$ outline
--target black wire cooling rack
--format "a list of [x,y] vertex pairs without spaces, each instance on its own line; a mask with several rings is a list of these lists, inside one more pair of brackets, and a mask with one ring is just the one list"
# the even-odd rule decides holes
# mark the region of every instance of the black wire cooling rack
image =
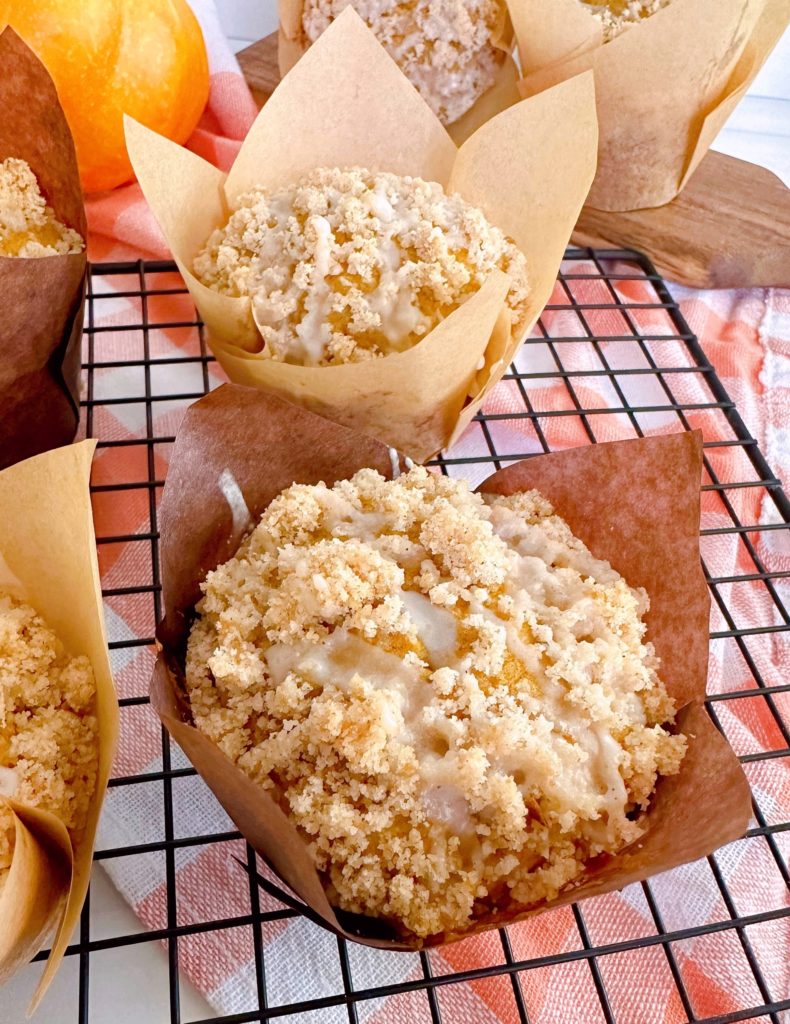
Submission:
[[[186,406],[222,380],[180,279],[169,262],[109,263],[92,266],[85,334],[84,428],[99,446],[93,480],[97,532],[114,668],[121,692],[122,744],[109,797],[133,796],[136,786],[161,793],[159,813],[130,818],[126,842],[98,846],[95,863],[109,869],[156,856],[165,882],[145,921],[108,935],[97,897],[87,903],[62,970],[69,978],[53,1018],[64,1024],[114,1024],[113,977],[138,970],[140,993],[158,1002],[144,1024],[200,1019],[201,1024],[231,1024],[279,1019],[315,1024],[338,1021],[470,1024],[498,1019],[506,1024],[661,1024],[790,1021],[790,908],[786,900],[790,825],[772,802],[762,800],[761,771],[790,756],[789,682],[770,675],[757,645],[789,625],[781,591],[790,573],[768,571],[759,550],[762,538],[790,523],[790,504],[668,290],[648,260],[635,252],[568,250],[555,297],[509,373],[509,406],[476,419],[468,442],[437,461],[443,472],[467,475],[474,484],[502,464],[549,449],[557,435],[575,444],[601,440],[612,424],[636,437],[660,422],[679,430],[701,425],[706,436],[704,489],[719,518],[703,534],[703,552],[714,608],[712,643],[737,649],[740,676],[714,681],[707,710],[733,743],[754,786],[754,824],[745,839],[761,866],[751,899],[732,888],[730,870],[717,853],[700,863],[695,884],[713,908],[679,927],[673,920],[660,878],[628,888],[642,915],[638,926],[603,896],[557,912],[566,926],[561,940],[532,947],[516,926],[496,933],[481,951],[445,961],[440,952],[379,954],[377,983],[387,976],[388,958],[412,956],[413,969],[399,980],[373,985],[355,947],[322,932],[320,973],[335,984],[311,991],[308,976],[296,996],[277,983],[282,968],[266,936],[296,918],[298,910],[274,898],[270,879],[256,885],[255,859],[231,827],[211,834],[184,830],[184,784],[203,786],[176,747],[151,719],[146,694],[154,626],[160,611],[156,508],[177,423]],[[184,973],[194,966],[194,941],[210,932],[220,932],[230,946],[242,937],[251,964],[238,1011],[220,1017],[188,1009]],[[182,912],[190,899],[177,873],[183,855],[227,844],[248,868],[239,872],[239,914],[218,908],[210,920],[194,921]],[[724,1004],[695,975],[690,943],[718,943],[737,964],[738,985],[723,977]],[[749,746],[734,727],[729,705],[761,701],[767,726]],[[159,757],[141,769],[123,743],[142,732],[154,728]],[[735,590],[747,585],[758,589],[759,621],[740,621]],[[724,537],[738,546],[737,566],[723,575],[714,566],[715,547]],[[743,517],[743,492],[765,500],[769,515]],[[155,949],[161,986],[148,967],[132,967],[143,946]],[[547,971],[555,972],[551,999],[546,999]],[[653,994],[658,974],[664,987],[660,1000]],[[144,1020],[128,1006],[123,1020]],[[733,455],[722,472],[721,448]],[[298,943],[288,955],[302,961]]]

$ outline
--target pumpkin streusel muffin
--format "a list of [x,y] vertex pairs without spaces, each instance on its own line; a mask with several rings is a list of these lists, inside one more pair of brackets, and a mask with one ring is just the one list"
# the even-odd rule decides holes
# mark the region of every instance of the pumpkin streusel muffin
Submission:
[[187,647],[186,686],[195,724],[247,774],[275,797],[305,839],[335,907],[386,919],[403,933],[424,937],[468,928],[483,913],[515,910],[557,895],[597,854],[617,851],[641,835],[640,817],[660,776],[678,772],[687,740],[666,730],[676,710],[658,675],[658,662],[644,633],[648,596],[592,555],[541,495],[533,491],[505,498],[474,494],[464,483],[416,468],[393,482],[368,469],[332,486],[293,485],[273,500],[234,557],[207,575]]
[[481,286],[495,268],[506,272],[512,281],[508,297],[514,335],[521,329],[528,293],[525,256],[502,231],[489,223],[483,213],[455,194],[447,195],[439,184],[383,172],[372,173],[361,168],[318,168],[293,186],[271,193],[259,188],[244,195],[225,226],[214,231],[194,261],[194,271],[203,284],[226,295],[251,297],[256,322],[264,340],[264,354],[274,360],[311,366],[328,366],[379,357],[412,347]]
[[503,17],[500,0],[305,0],[302,13],[302,30],[312,44],[345,8],[351,5],[360,16],[443,124],[452,124],[467,112],[481,95],[494,84],[497,72],[505,58],[505,53],[493,43]]
[[[62,820],[75,844],[81,836],[96,783],[98,763],[97,721],[94,715],[95,687],[92,667],[85,656],[69,656],[53,632],[32,608],[0,592],[0,797],[11,797],[23,804],[51,812]],[[13,857],[14,841],[14,817],[6,802],[0,799],[0,890],[5,883]]]
[[595,0],[580,0],[587,6],[592,9],[593,14],[602,24],[605,42],[612,39],[668,5],[673,0],[606,0],[602,3]]
[[33,258],[80,253],[84,248],[84,242],[79,234],[59,221],[41,193],[34,173],[24,160],[10,157],[0,162],[0,256]]

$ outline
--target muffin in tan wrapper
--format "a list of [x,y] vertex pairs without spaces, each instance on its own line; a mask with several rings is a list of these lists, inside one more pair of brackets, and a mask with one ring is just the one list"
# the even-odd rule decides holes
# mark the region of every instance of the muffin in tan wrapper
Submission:
[[31,1013],[44,994],[62,958],[80,914],[90,879],[95,832],[113,758],[118,726],[118,708],[108,657],[89,490],[90,469],[96,441],[90,440],[39,455],[0,472],[0,517],[4,525],[0,542],[0,594],[31,607],[60,642],[69,658],[86,657],[92,671],[95,696],[91,709],[97,741],[96,780],[76,847],[59,816],[1,795],[0,802],[12,810],[15,835],[11,866],[0,892],[0,982],[4,982],[50,941],[51,951],[31,1006]]
[[[76,433],[79,417],[80,349],[87,259],[83,244],[83,251],[32,258],[0,255],[0,469],[41,452],[70,442]],[[57,219],[85,239],[86,223],[73,140],[51,79],[43,64],[9,27],[0,34],[0,111],[0,162],[10,158],[26,161],[37,179],[42,193]]]
[[[127,144],[140,184],[159,222],[208,331],[209,343],[231,381],[268,390],[346,425],[375,435],[421,461],[431,456],[464,429],[506,367],[551,294],[563,252],[593,176],[597,138],[591,75],[582,76],[533,100],[518,103],[487,123],[459,148],[352,9],[347,9],[319,38],[278,87],[254,123],[228,175],[132,121],[127,121]],[[483,285],[411,348],[368,361],[329,366],[294,365],[266,358],[249,297],[231,297],[208,288],[193,274],[193,261],[215,229],[226,222],[239,197],[258,185],[273,190],[289,185],[317,167],[357,167],[436,181],[480,209],[491,223],[511,238],[525,258],[529,294],[518,334],[510,331],[510,312],[505,303],[510,280],[499,271],[492,272]]]
[[588,69],[594,70],[600,135],[598,169],[587,203],[596,209],[618,211],[660,206],[672,200],[683,189],[715,137],[759,71],[790,20],[790,0],[676,0],[605,42],[602,24],[581,0],[508,0],[524,78],[519,83],[523,96],[533,96]]
[[[520,99],[518,84],[518,69],[512,55],[514,43],[512,27],[504,0],[494,0],[499,9],[496,27],[491,35],[491,47],[502,55],[491,84],[462,115],[446,125],[449,133],[458,146],[485,122]],[[304,27],[303,18],[306,5],[304,0],[279,0],[278,64],[281,76],[286,75],[301,57],[311,44]],[[463,65],[475,59],[474,54],[464,57]],[[404,10],[411,10],[408,4],[403,3]]]
[[648,636],[661,660],[661,678],[679,710],[676,727],[687,736],[688,748],[678,774],[660,778],[648,810],[638,819],[645,827],[642,837],[616,854],[599,856],[554,900],[477,916],[469,929],[423,937],[398,935],[385,921],[333,909],[303,839],[278,804],[193,725],[186,693],[184,663],[187,639],[205,575],[234,554],[246,532],[274,498],[294,482],[331,485],[368,466],[388,479],[399,472],[398,454],[377,441],[267,395],[228,384],[191,407],[177,437],[160,512],[164,618],[157,631],[161,647],[152,682],[152,700],[163,721],[247,839],[305,905],[308,916],[336,932],[367,944],[392,949],[410,949],[447,942],[593,894],[606,892],[699,857],[745,833],[750,812],[749,786],[731,749],[708,718],[703,705],[707,672],[709,596],[699,561],[699,496],[702,448],[698,432],[592,446],[529,459],[492,475],[479,490],[495,494],[510,494],[532,488],[540,490],[597,558],[607,559],[631,586],[643,586],[649,595]]

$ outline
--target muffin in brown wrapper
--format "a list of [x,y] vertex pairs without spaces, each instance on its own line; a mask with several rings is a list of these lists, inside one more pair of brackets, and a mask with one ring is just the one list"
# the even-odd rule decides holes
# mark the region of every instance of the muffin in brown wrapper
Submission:
[[116,745],[118,709],[107,649],[89,489],[90,470],[96,441],[86,441],[38,455],[0,472],[0,517],[4,525],[0,542],[0,594],[33,609],[71,658],[81,657],[89,661],[96,693],[90,708],[98,746],[95,763],[95,785],[89,797],[84,824],[75,843],[57,814],[0,794],[0,804],[13,815],[15,833],[10,868],[0,891],[0,983],[4,982],[49,942],[51,951],[31,1005],[31,1013],[44,994],[59,965],[80,915],[90,879],[95,832]]
[[[507,366],[551,294],[566,245],[593,176],[597,141],[591,74],[581,76],[533,100],[519,102],[486,123],[459,148],[353,10],[348,8],[335,20],[285,78],[259,114],[228,175],[136,123],[127,120],[127,145],[139,179],[207,329],[209,344],[232,382],[267,390],[350,427],[372,434],[419,460],[427,459],[465,428]],[[271,191],[291,186],[317,168],[338,167],[418,177],[458,194],[512,241],[524,258],[529,292],[515,331],[506,299],[510,279],[498,269],[411,347],[364,361],[324,366],[282,362],[267,356],[249,295],[237,297],[208,288],[194,273],[194,259],[244,195],[259,186]]]
[[790,20],[790,0],[675,0],[605,42],[602,24],[581,0],[508,0],[523,76],[520,85],[522,96],[533,96],[587,69],[594,71],[600,135],[598,169],[587,203],[593,208],[618,211],[660,206],[672,200],[684,187],[717,134],[751,84]]
[[[0,468],[73,440],[79,421],[80,353],[87,260],[84,247],[82,252],[34,257],[0,256]],[[87,228],[73,140],[52,81],[44,66],[10,27],[0,33],[0,61],[4,70],[0,82],[0,162],[8,158],[24,159],[34,173],[42,193],[58,220],[85,238]]]
[[639,820],[645,827],[641,838],[614,855],[599,856],[554,900],[481,915],[463,932],[404,938],[379,919],[347,914],[332,907],[302,837],[278,804],[193,725],[183,678],[186,643],[204,576],[234,554],[246,532],[274,498],[293,483],[335,483],[368,466],[389,479],[398,472],[398,454],[381,443],[270,396],[228,384],[191,407],[178,434],[163,497],[160,516],[164,618],[157,631],[161,647],[152,682],[151,698],[163,721],[246,838],[306,906],[309,915],[337,933],[382,948],[413,949],[447,942],[594,894],[610,891],[703,855],[745,833],[750,812],[749,786],[731,749],[709,719],[703,706],[707,670],[709,597],[699,559],[699,500],[702,459],[701,437],[697,432],[591,446],[532,458],[495,473],[479,489],[485,493],[510,494],[535,487],[597,558],[607,559],[631,586],[644,587],[649,596],[648,636],[661,660],[661,678],[679,709],[676,726],[688,737],[688,748],[678,775],[660,778],[649,808]]

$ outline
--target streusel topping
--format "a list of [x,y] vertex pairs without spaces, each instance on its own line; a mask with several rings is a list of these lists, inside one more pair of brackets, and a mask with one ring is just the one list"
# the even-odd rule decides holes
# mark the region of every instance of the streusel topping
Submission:
[[23,160],[9,157],[0,163],[0,256],[22,257],[27,258],[78,253],[84,249],[84,242],[79,234],[59,221],[41,193],[35,176],[28,164]]
[[94,714],[95,686],[92,668],[86,656],[69,656],[53,632],[33,609],[0,592],[0,890],[8,876],[14,847],[14,818],[2,797],[12,797],[21,803],[50,811],[62,820],[75,843],[81,837],[96,782],[98,761],[97,723]]
[[537,492],[485,498],[470,492],[464,483],[416,468],[393,482],[368,469],[333,487],[294,485],[275,498],[233,558],[208,575],[187,649],[186,682],[195,723],[248,775],[274,795],[304,836],[334,904],[350,911],[379,916],[420,937],[466,927],[481,914],[554,897],[598,853],[617,850],[642,834],[637,813],[647,805],[659,774],[677,773],[687,741],[664,730],[676,710],[657,674],[657,660],[644,635],[648,597],[591,554]]
[[[494,45],[493,39],[502,19],[502,7],[499,0],[354,0],[354,8],[444,125],[449,125],[466,113],[481,95],[493,85],[498,68],[504,61],[505,53]],[[302,29],[310,42],[315,42],[327,27],[353,0],[306,0],[302,15]]]
[[592,9],[595,16],[602,24],[604,35],[604,41],[608,41],[627,29],[635,25],[668,5],[673,0],[607,0],[603,3],[592,0],[580,0]]
[[518,248],[477,209],[455,194],[447,195],[438,183],[356,168],[324,168],[313,171],[295,185],[272,194],[260,188],[243,195],[225,227],[215,230],[194,262],[194,271],[206,286],[233,296],[250,296],[267,357],[283,362],[320,366],[362,361],[410,348],[483,284],[495,267],[504,271],[512,280],[507,302],[512,312],[514,333],[521,328],[528,294],[525,258]]

